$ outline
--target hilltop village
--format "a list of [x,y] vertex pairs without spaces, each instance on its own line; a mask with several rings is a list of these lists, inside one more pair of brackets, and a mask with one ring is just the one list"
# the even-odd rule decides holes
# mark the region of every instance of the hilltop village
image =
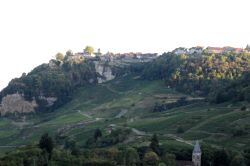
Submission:
[[138,52],[120,53],[116,53],[108,52],[104,54],[103,54],[99,48],[97,52],[94,52],[93,48],[91,52],[87,49],[91,46],[87,46],[83,51],[84,52],[78,52],[72,55],[70,59],[75,59],[73,60],[82,59],[99,59],[100,61],[111,62],[117,62],[130,63],[147,62],[151,61],[156,58],[157,58],[158,54],[156,53],[144,53]]
[[245,52],[250,52],[250,47],[248,44],[245,49],[243,48],[237,48],[229,46],[221,47],[212,47],[208,46],[207,48],[202,47],[204,46],[199,46],[188,48],[180,47],[173,50],[172,52],[177,55],[186,54],[202,54],[203,52],[206,53],[217,54],[228,53],[232,52],[238,54]]
[[[73,53],[70,51],[67,52],[65,57],[67,61],[81,61],[84,59],[88,59],[99,60],[103,62],[116,63],[134,63],[145,62],[149,62],[157,58],[158,57],[158,53],[148,53],[136,52],[122,53],[118,53],[108,52],[104,54],[101,52],[100,48],[95,52],[94,53],[94,48],[89,46],[85,46],[87,47],[81,52]],[[247,44],[246,48],[237,48],[229,46],[221,47],[213,47],[207,46],[209,47],[198,46],[189,48],[181,47],[175,49],[171,51],[173,53],[177,55],[186,54],[194,54],[198,55],[203,53],[216,54],[237,53],[235,54],[245,53],[249,53],[250,51],[250,46],[248,45]]]

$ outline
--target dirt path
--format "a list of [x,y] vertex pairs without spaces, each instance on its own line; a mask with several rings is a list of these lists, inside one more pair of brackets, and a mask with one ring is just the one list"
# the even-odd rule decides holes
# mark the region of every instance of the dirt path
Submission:
[[[171,138],[179,142],[187,144],[191,146],[195,145],[192,143],[194,141],[189,141],[185,140],[182,138],[172,134],[165,134],[164,136]],[[151,136],[154,134],[150,133],[147,133],[143,131],[137,130],[139,129],[131,128],[132,131],[136,134],[142,136]]]
[[82,112],[79,110],[77,110],[78,113],[88,118],[92,119],[93,117],[87,114]]
[[147,133],[143,131],[137,130],[139,129],[131,128],[132,132],[133,132],[138,135],[143,136],[148,136],[153,135],[148,133]]
[[128,111],[128,109],[121,109],[121,111],[114,117],[116,118],[120,118],[125,115]]
[[[185,140],[182,138],[172,134],[164,134],[164,136],[171,138],[179,142],[184,143],[191,146],[195,145],[192,143],[194,142],[190,140],[190,141]],[[127,127],[128,128],[132,130],[132,133],[133,131],[136,135],[143,136],[152,136],[153,134],[148,132],[142,131],[135,128]],[[115,126],[117,126],[116,124]]]
[[194,141],[189,141],[185,140],[182,138],[172,134],[166,134],[163,136],[166,136],[175,140],[179,142],[181,142],[192,146],[195,144],[191,143]]

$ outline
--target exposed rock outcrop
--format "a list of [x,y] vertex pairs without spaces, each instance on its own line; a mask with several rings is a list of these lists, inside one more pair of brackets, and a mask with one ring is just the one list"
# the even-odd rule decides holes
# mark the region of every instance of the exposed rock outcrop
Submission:
[[53,106],[56,101],[57,101],[57,97],[51,97],[39,96],[40,101],[41,100],[45,100],[47,103],[46,107],[48,107]]
[[37,105],[36,101],[34,100],[30,102],[25,100],[23,96],[21,94],[15,93],[17,94],[6,95],[2,100],[2,102],[0,108],[0,112],[1,116],[3,116],[9,113],[29,113],[34,112]]
[[98,79],[98,83],[102,83],[113,79],[115,78],[115,74],[114,76],[111,69],[111,67],[105,64],[103,64],[99,62],[96,61],[95,64],[95,68],[97,73],[99,73],[101,77],[96,78]]

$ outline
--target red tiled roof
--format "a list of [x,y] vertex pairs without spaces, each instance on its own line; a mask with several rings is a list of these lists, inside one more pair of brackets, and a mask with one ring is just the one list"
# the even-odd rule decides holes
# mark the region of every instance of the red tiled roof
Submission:
[[234,50],[239,52],[244,50],[241,48],[234,48],[236,49]]
[[219,47],[208,47],[208,49],[213,50],[223,50],[223,48]]

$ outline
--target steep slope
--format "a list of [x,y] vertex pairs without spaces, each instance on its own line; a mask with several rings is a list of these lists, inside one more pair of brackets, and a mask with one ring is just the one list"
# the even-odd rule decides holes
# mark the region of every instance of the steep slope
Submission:
[[[9,84],[0,94],[1,103],[2,107],[0,105],[0,112],[2,116],[14,113],[19,114],[30,113],[36,111],[52,111],[57,108],[71,100],[71,97],[77,88],[104,82],[115,78],[113,67],[116,72],[118,67],[111,66],[107,63],[101,62],[100,60],[96,59],[78,61],[65,59],[64,61],[51,60],[48,64],[43,64],[37,67],[27,74],[23,74],[20,78],[13,79]],[[18,108],[17,105],[21,105]]]
[[218,146],[224,146],[229,148],[240,149],[247,147],[250,143],[248,138],[250,133],[249,127],[249,111],[240,111],[242,104],[232,105],[233,104],[212,105],[205,102],[198,102],[167,110],[163,112],[152,112],[156,103],[168,103],[175,102],[179,99],[185,97],[191,100],[195,100],[196,98],[180,93],[168,88],[160,81],[146,81],[138,79],[138,76],[128,75],[102,84],[90,85],[78,89],[76,93],[72,96],[72,100],[62,107],[51,113],[36,115],[18,120],[13,120],[6,118],[0,118],[0,141],[2,144],[0,148],[7,149],[12,147],[34,143],[38,141],[42,133],[48,132],[57,138],[65,138],[76,141],[78,146],[85,146],[87,141],[91,136],[96,128],[100,128],[106,136],[108,134],[109,126],[116,128],[130,128],[134,134],[124,143],[129,144],[141,145],[145,144],[145,139],[149,137],[154,133],[161,135],[161,142],[168,143],[175,140],[183,144],[189,144],[198,139],[202,139],[205,142]]
[[232,83],[227,86],[223,87],[216,92],[215,95],[215,101],[216,103],[220,103],[228,101],[238,102],[236,101],[246,101],[250,102],[250,72],[248,71],[249,72],[245,72],[239,79],[232,81]]
[[[216,104],[212,104],[202,100],[201,95],[206,97],[212,95],[225,85],[225,92],[237,85],[236,93],[245,91],[248,87],[248,75],[244,76],[238,81],[243,72],[249,70],[249,54],[241,54],[215,55],[211,54],[199,55],[176,55],[168,53],[151,62],[127,65],[121,67],[96,59],[73,62],[67,60],[63,63],[59,61],[52,61],[48,64],[41,65],[28,74],[11,81],[8,87],[1,92],[2,103],[1,112],[6,115],[6,109],[12,112],[20,112],[33,106],[30,112],[34,112],[34,108],[41,111],[54,110],[45,114],[38,112],[34,114],[25,115],[20,118],[12,118],[0,117],[0,148],[4,149],[33,143],[37,143],[42,133],[48,132],[57,139],[71,139],[76,141],[78,146],[84,146],[96,128],[100,128],[108,136],[110,128],[130,129],[132,133],[121,144],[143,145],[148,144],[147,139],[154,133],[160,134],[161,143],[178,142],[190,146],[194,140],[200,139],[215,146],[224,147],[240,150],[250,146],[249,103],[245,102]],[[19,102],[24,103],[20,107],[11,109],[6,106]],[[179,107],[165,107],[164,110],[156,111],[155,107],[170,105]],[[189,102],[179,103],[184,99]],[[231,84],[235,78],[236,83]]]
[[[218,103],[229,99],[223,99],[229,96],[218,92],[218,89],[229,86],[233,80],[237,80],[244,72],[249,70],[250,66],[250,54],[245,52],[241,53],[236,53],[232,52],[217,54],[204,52],[200,54],[185,54],[177,55],[171,52],[165,53],[157,59],[150,59],[143,63],[137,59],[130,58],[131,62],[126,61],[122,58],[111,61],[110,58],[101,57],[85,59],[77,54],[73,55],[72,53],[68,55],[62,60],[51,60],[49,64],[44,64],[39,66],[29,73],[11,81],[7,87],[0,93],[0,98],[3,106],[0,109],[3,115],[8,115],[8,113],[27,113],[37,111],[51,111],[70,101],[72,95],[77,88],[92,84],[102,83],[113,79],[118,76],[131,73],[137,73],[143,80],[164,80],[167,87],[170,87],[182,92],[207,97],[210,101]],[[22,106],[18,108],[12,106],[14,102]],[[20,100],[15,100],[17,95]],[[26,107],[30,109],[22,111]],[[235,96],[244,96],[238,94]]]
[[245,71],[249,71],[250,67],[250,53],[242,53],[238,54],[233,52],[216,54],[208,53],[204,52],[200,54],[184,54],[178,55],[168,52],[170,53],[165,53],[160,57],[146,66],[142,74],[143,78],[150,80],[161,79],[165,81],[168,86],[176,89],[183,92],[187,93],[196,94],[204,96],[214,96],[214,92],[223,87],[230,84],[234,80],[238,79]]

